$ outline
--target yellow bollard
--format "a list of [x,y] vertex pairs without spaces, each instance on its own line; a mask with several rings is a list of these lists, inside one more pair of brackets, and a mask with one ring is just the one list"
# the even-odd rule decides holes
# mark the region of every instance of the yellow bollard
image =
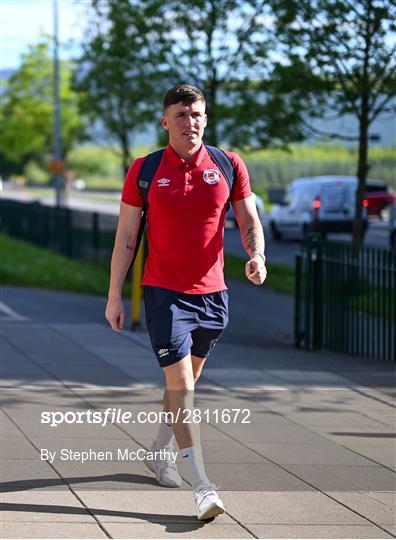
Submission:
[[145,245],[145,239],[143,234],[138,253],[134,262],[132,272],[132,279],[131,302],[131,329],[134,330],[139,329],[141,325],[141,304],[142,290],[140,286],[142,281],[144,257]]

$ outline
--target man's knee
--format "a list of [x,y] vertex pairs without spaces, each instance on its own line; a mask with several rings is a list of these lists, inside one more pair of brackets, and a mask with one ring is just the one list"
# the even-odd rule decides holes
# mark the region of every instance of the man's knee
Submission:
[[171,391],[179,391],[188,392],[194,390],[195,380],[193,375],[182,374],[176,378],[174,378],[170,381],[167,380],[167,388],[168,392]]
[[185,357],[180,361],[164,368],[165,375],[166,379],[166,387],[168,391],[176,390],[187,391],[194,390],[194,375],[191,363],[191,359],[189,357]]

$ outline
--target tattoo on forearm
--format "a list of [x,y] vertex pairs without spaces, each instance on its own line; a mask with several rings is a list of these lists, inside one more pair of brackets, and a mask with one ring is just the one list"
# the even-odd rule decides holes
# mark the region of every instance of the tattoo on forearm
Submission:
[[127,244],[126,247],[127,250],[133,250],[134,248],[134,246],[129,244]]
[[256,226],[252,225],[247,230],[244,236],[244,244],[245,248],[249,255],[255,252],[264,252],[264,241],[262,231],[257,228]]

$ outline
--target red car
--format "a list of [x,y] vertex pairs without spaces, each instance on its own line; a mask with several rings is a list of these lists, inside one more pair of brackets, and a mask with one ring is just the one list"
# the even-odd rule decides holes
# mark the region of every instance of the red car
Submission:
[[396,202],[396,194],[392,193],[384,181],[378,180],[367,180],[365,198],[367,201],[366,205],[369,215],[375,215],[382,219],[384,218],[384,211],[385,211]]

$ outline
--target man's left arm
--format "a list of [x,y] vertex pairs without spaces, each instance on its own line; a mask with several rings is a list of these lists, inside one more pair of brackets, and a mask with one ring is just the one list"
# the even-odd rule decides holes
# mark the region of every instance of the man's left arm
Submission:
[[249,257],[249,259],[245,266],[245,273],[247,278],[254,284],[259,285],[263,283],[267,274],[265,263],[266,259],[264,253],[265,245],[263,229],[257,212],[254,194],[249,197],[232,203],[235,215],[239,226],[242,243]]

